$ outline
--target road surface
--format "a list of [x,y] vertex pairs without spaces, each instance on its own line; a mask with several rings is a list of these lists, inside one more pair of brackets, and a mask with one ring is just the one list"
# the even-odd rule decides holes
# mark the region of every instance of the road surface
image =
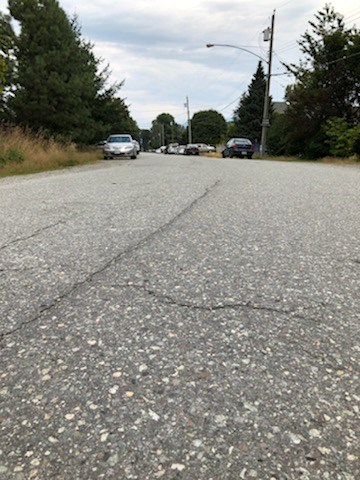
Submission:
[[359,428],[360,196],[360,167],[315,164],[197,158],[143,153],[134,161],[109,161],[88,167],[0,180],[0,381],[0,479],[75,479],[294,480],[356,480],[360,478]]

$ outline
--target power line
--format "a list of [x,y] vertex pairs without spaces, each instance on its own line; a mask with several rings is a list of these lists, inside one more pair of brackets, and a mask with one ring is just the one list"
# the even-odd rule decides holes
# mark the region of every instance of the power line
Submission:
[[334,63],[336,63],[343,60],[348,60],[346,59],[352,58],[356,56],[360,55],[360,51],[350,55],[346,55],[335,60],[326,63],[323,65],[330,65]]

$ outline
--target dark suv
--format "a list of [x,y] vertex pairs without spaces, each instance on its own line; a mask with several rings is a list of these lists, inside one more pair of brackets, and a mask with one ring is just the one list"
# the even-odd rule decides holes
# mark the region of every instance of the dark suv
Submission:
[[244,138],[231,138],[226,144],[225,148],[222,152],[222,158],[228,157],[230,158],[234,157],[245,158],[251,159],[253,155],[254,151],[254,146],[252,142],[248,139]]

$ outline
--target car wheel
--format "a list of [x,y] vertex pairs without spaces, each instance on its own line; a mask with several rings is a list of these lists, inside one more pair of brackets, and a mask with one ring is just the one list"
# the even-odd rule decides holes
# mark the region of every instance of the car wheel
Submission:
[[131,159],[135,159],[138,157],[136,155],[132,155],[131,158]]
[[250,154],[248,155],[247,156],[248,159],[252,159],[252,154]]

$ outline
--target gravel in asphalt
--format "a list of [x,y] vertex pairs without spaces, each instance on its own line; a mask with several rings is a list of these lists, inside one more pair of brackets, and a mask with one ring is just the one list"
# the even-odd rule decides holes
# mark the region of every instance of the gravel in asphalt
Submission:
[[285,164],[273,162],[196,159],[142,154],[138,160],[120,165],[114,161],[91,168],[0,182],[3,228],[0,237],[1,334],[0,345],[0,478],[21,480],[36,479],[74,479],[295,480],[356,480],[360,478],[359,417],[360,400],[359,381],[359,281],[360,169],[308,164]]

